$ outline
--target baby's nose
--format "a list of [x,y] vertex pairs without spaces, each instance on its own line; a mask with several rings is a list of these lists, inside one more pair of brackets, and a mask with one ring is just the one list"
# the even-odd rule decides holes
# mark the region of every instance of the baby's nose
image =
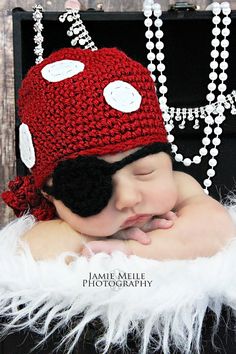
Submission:
[[132,208],[141,202],[141,194],[137,188],[128,185],[124,186],[120,185],[115,187],[115,206],[118,210],[122,210],[125,208]]

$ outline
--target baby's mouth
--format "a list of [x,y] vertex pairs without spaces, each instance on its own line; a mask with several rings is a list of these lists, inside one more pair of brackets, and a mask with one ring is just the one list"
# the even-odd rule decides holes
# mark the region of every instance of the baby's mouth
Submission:
[[137,214],[137,215],[130,217],[120,226],[123,228],[127,228],[135,225],[136,226],[143,226],[146,222],[152,218],[152,215],[148,214]]

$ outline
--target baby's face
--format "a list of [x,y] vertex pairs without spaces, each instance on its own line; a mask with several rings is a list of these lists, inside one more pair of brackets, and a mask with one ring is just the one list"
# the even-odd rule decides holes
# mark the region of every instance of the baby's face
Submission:
[[[109,236],[114,234],[122,229],[132,226],[136,226],[140,227],[150,219],[154,215],[161,215],[171,210],[175,206],[177,199],[177,190],[172,169],[172,163],[170,157],[164,152],[152,154],[137,160],[125,166],[116,172],[113,176],[113,194],[107,206],[98,214],[87,217],[82,217],[74,213],[69,209],[59,200],[53,198],[53,202],[57,210],[58,216],[72,226],[72,228],[81,233],[92,236]],[[118,161],[137,150],[136,148],[127,152],[112,155],[108,155],[101,157],[106,161],[111,163]],[[133,218],[130,220],[126,219]]]

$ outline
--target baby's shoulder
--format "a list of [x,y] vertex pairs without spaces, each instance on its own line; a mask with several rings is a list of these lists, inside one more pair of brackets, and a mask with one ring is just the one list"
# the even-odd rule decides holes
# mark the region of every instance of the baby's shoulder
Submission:
[[178,171],[174,171],[173,173],[178,195],[178,200],[177,204],[182,202],[182,201],[190,198],[194,196],[199,195],[204,196],[205,194],[203,189],[196,179],[194,178],[190,175],[183,172]]
[[47,240],[51,238],[57,237],[57,239],[61,237],[62,235],[67,234],[72,234],[76,232],[66,223],[63,220],[59,219],[52,219],[54,220],[43,221],[39,221],[34,224],[32,228],[27,231],[23,236],[24,239],[29,240],[27,239],[39,238],[44,239],[42,238],[47,238]]
[[28,243],[33,257],[37,260],[53,258],[58,255],[64,252],[80,252],[83,245],[81,235],[71,228],[68,224],[63,221],[59,219],[54,219],[56,220],[42,221],[38,222],[29,230],[21,238]]

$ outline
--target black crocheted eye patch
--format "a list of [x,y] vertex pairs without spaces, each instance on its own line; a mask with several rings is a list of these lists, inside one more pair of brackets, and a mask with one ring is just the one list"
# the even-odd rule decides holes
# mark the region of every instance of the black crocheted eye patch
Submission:
[[145,146],[117,162],[111,163],[105,161],[95,156],[80,156],[75,159],[62,160],[55,169],[52,175],[52,186],[45,185],[42,190],[55,197],[53,198],[60,200],[73,212],[83,217],[87,217],[98,214],[100,212],[106,207],[112,195],[113,187],[112,175],[125,166],[135,161],[148,155],[160,152],[165,152],[171,155],[171,149],[169,143],[155,143],[148,146]]

